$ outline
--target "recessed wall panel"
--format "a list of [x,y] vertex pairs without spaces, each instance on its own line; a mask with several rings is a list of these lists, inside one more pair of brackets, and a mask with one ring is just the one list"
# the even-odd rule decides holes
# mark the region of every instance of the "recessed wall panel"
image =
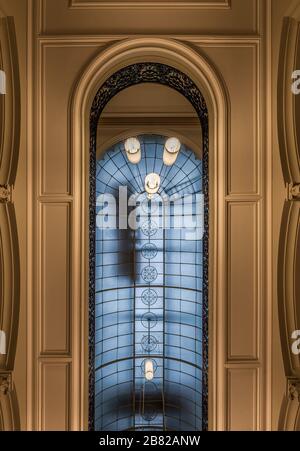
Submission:
[[258,369],[256,368],[234,369],[232,368],[227,370],[227,390],[228,402],[227,407],[228,411],[227,415],[227,430],[232,431],[254,431],[258,429]]
[[249,360],[258,358],[257,341],[259,337],[257,312],[258,308],[258,289],[257,284],[258,280],[257,229],[257,204],[248,202],[240,202],[228,204],[228,301],[227,324],[228,344],[227,355],[229,360]]
[[40,367],[41,381],[41,390],[42,392],[40,409],[41,425],[41,431],[65,431],[69,429],[69,417],[71,409],[69,405],[70,379],[70,364],[64,362],[60,363],[50,362],[42,362]]
[[41,205],[41,239],[42,246],[41,259],[41,271],[42,275],[41,294],[41,325],[40,329],[41,343],[41,352],[44,354],[64,354],[69,353],[70,335],[70,248],[71,231],[70,230],[70,203],[47,203]]
[[[124,34],[153,34],[154,29],[157,34],[207,34],[216,33],[221,34],[246,33],[251,34],[256,32],[258,28],[258,0],[230,0],[230,2],[219,0],[135,0],[127,1],[119,0],[97,1],[41,0],[41,6],[42,10],[40,15],[42,32],[46,34],[61,34],[65,33],[74,34]],[[121,14],[115,14],[121,10]]]
[[229,109],[228,157],[227,168],[227,195],[255,195],[260,194],[259,178],[260,168],[260,147],[262,128],[259,116],[259,84],[258,77],[259,63],[258,59],[259,51],[259,44],[251,42],[226,46],[204,45],[204,51],[210,59],[216,62],[217,67],[225,82],[228,91]]
[[41,76],[41,111],[42,115],[41,124],[41,135],[40,158],[41,172],[40,191],[42,195],[67,195],[72,194],[72,167],[73,163],[71,154],[70,133],[70,114],[72,94],[72,90],[82,71],[82,65],[87,64],[91,56],[96,50],[94,44],[80,48],[74,44],[60,46],[54,43],[41,46],[42,69]]

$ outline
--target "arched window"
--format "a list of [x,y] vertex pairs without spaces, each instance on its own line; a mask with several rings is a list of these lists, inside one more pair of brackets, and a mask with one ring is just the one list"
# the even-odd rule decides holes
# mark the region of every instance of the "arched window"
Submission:
[[[145,135],[137,137],[140,144],[140,161],[130,162],[122,141],[105,153],[96,163],[96,197],[95,304],[93,360],[94,364],[93,384],[94,394],[94,430],[157,430],[194,431],[201,430],[206,421],[203,406],[203,349],[203,316],[203,236],[204,224],[203,167],[202,160],[196,158],[195,154],[182,143],[177,159],[169,166],[164,163],[166,136]],[[159,180],[156,194],[149,194],[145,181],[147,175],[155,173]]]

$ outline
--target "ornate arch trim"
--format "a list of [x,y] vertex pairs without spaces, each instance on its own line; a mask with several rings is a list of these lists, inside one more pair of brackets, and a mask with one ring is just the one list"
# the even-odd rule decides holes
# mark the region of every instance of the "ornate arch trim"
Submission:
[[300,329],[300,310],[299,306],[300,290],[299,280],[300,260],[300,137],[299,121],[300,113],[300,95],[294,95],[292,91],[292,75],[300,60],[300,14],[299,3],[298,8],[294,12],[294,17],[298,15],[299,21],[289,17],[284,18],[281,37],[281,44],[279,60],[278,81],[278,135],[283,178],[287,188],[287,194],[282,214],[278,259],[278,302],[279,322],[282,352],[287,383],[287,389],[283,401],[279,423],[279,428],[286,430],[299,430],[299,405],[300,397],[294,395],[296,389],[299,393],[300,377],[300,358],[292,352],[292,332]]
[[[6,80],[6,94],[0,94],[0,269],[0,330],[5,333],[6,354],[0,354],[0,418],[0,429],[11,430],[19,428],[19,421],[18,402],[13,383],[6,384],[7,380],[11,381],[14,368],[18,332],[20,293],[20,269],[18,237],[15,210],[13,202],[13,186],[15,182],[19,155],[20,133],[20,87],[18,57],[14,21],[12,17],[0,17],[0,69],[5,72]],[[6,387],[3,393],[3,380]]]
[[72,365],[73,383],[72,399],[76,407],[73,422],[74,428],[83,429],[88,428],[88,349],[86,343],[88,332],[88,309],[86,303],[89,290],[89,243],[87,233],[89,229],[89,181],[86,176],[89,172],[90,126],[90,113],[93,102],[99,90],[112,75],[127,67],[141,63],[150,62],[169,67],[182,73],[189,78],[205,99],[210,122],[208,131],[210,183],[209,187],[210,211],[209,272],[210,276],[209,293],[210,310],[209,325],[210,334],[209,401],[209,429],[223,429],[225,425],[225,376],[224,369],[223,338],[225,333],[224,312],[226,295],[224,265],[225,222],[226,218],[224,198],[226,194],[225,176],[226,172],[228,109],[227,91],[221,79],[207,60],[189,46],[174,40],[148,37],[129,39],[112,45],[99,54],[86,69],[75,88],[71,108],[71,140],[75,178],[72,187],[74,198],[74,246],[73,309],[74,325],[72,334],[73,352],[73,361]]

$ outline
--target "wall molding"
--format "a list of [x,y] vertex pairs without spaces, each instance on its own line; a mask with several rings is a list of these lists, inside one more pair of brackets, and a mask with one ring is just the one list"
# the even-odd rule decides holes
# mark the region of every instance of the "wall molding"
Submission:
[[289,397],[291,401],[298,400],[299,404],[300,402],[300,379],[289,379],[288,382]]
[[11,392],[12,388],[12,378],[11,373],[7,372],[9,373],[0,373],[0,391],[3,395],[7,395],[10,390]]
[[279,245],[277,278],[278,286],[278,306],[281,343],[285,372],[287,380],[287,392],[283,401],[279,426],[285,430],[300,430],[300,425],[298,420],[299,406],[295,407],[295,400],[299,398],[300,361],[299,356],[293,355],[291,347],[292,343],[291,338],[292,331],[300,329],[299,312],[300,291],[298,282],[300,266],[299,246],[300,234],[300,187],[299,183],[300,177],[300,161],[299,122],[297,118],[299,114],[300,98],[292,93],[291,87],[292,83],[292,72],[298,68],[300,49],[300,22],[287,16],[283,21],[278,72],[278,90],[277,94],[278,100],[278,135],[283,178],[287,188],[287,197],[283,209]]
[[15,210],[12,200],[12,188],[15,182],[19,154],[20,136],[20,116],[21,112],[20,97],[20,86],[18,56],[14,21],[12,17],[1,17],[0,22],[0,66],[6,75],[6,94],[0,96],[0,127],[1,131],[0,138],[0,265],[1,269],[0,278],[1,293],[0,302],[0,328],[6,333],[6,354],[0,356],[0,430],[12,430],[19,429],[20,422],[17,397],[12,382],[12,372],[14,367],[18,334],[20,295],[20,267],[18,237]]
[[[88,151],[90,144],[88,127],[91,105],[97,91],[108,78],[126,65],[148,60],[162,64],[166,62],[173,67],[178,68],[191,78],[203,94],[207,102],[212,119],[210,134],[211,149],[210,166],[212,184],[210,188],[211,210],[214,220],[210,225],[210,265],[210,308],[211,316],[210,320],[211,336],[217,337],[210,342],[211,362],[209,378],[214,382],[209,384],[210,390],[209,398],[211,415],[209,421],[209,428],[222,430],[225,426],[224,415],[224,355],[220,355],[216,349],[222,349],[222,339],[224,327],[222,311],[225,304],[225,291],[222,277],[215,281],[215,269],[222,273],[225,268],[221,265],[223,252],[222,235],[225,231],[225,215],[224,208],[225,188],[219,181],[224,180],[225,158],[227,151],[226,131],[227,123],[227,92],[220,78],[203,57],[186,45],[171,40],[152,37],[132,39],[114,45],[99,54],[85,71],[79,80],[74,92],[70,119],[72,123],[72,150],[74,158],[74,198],[78,200],[74,211],[73,234],[79,241],[74,254],[73,306],[74,324],[81,324],[80,328],[74,326],[73,337],[73,390],[73,398],[76,405],[81,404],[80,415],[74,418],[73,427],[87,428],[87,372],[87,353],[83,343],[88,335],[87,326],[87,312],[82,312],[82,302],[88,291],[88,280],[86,270],[88,263],[88,250],[86,241],[88,209],[86,178],[89,166]],[[214,160],[218,160],[218,171],[214,165]],[[216,223],[219,227],[218,240],[216,233]],[[124,63],[125,52],[128,57]],[[218,319],[214,314],[218,310]],[[82,152],[83,145],[87,152]]]
[[8,185],[4,186],[0,185],[0,202],[10,202],[12,199],[12,187]]
[[278,429],[285,431],[299,431],[300,425],[300,379],[292,378],[287,378],[286,389],[283,400],[280,413]]
[[224,10],[231,9],[231,0],[208,1],[198,0],[189,0],[185,1],[179,0],[151,0],[147,1],[141,0],[133,0],[129,1],[125,0],[93,0],[69,0],[69,9],[92,10],[103,10],[108,9],[112,10],[117,9],[154,9],[159,10],[172,8],[173,10],[180,9],[216,10]]
[[0,96],[0,127],[3,131],[0,136],[0,185],[13,185],[15,181],[18,161],[20,138],[20,116],[21,112],[20,103],[20,86],[18,57],[15,30],[13,18],[10,17],[0,18],[0,66],[6,75],[6,94]]
[[20,416],[18,402],[16,393],[13,381],[11,372],[3,372],[2,373],[0,369],[0,431],[16,431],[20,430]]
[[287,185],[287,200],[291,201],[296,200],[300,200],[300,184],[290,183],[288,184]]
[[13,370],[15,357],[18,332],[19,310],[19,294],[20,290],[19,281],[19,254],[17,228],[14,206],[9,202],[0,202],[0,257],[2,272],[2,295],[0,303],[0,308],[1,328],[6,334],[6,347],[7,351],[6,355],[0,355],[0,370]]
[[[122,41],[128,39],[151,38],[151,35],[146,35],[126,34],[118,35],[114,34],[98,35],[90,34],[92,35],[63,35],[58,35],[46,36],[42,35],[37,37],[37,41],[43,46],[55,47],[68,46],[80,47],[88,44],[95,45],[95,46],[100,44],[105,45],[112,44],[116,41]],[[261,43],[262,39],[259,35],[229,35],[187,35],[183,34],[179,35],[175,34],[169,34],[163,36],[157,37],[163,39],[172,39],[180,41],[184,43],[192,43],[200,45],[210,45],[214,47],[227,46],[244,46],[249,47]]]
[[[86,274],[84,270],[87,248],[82,233],[86,231],[87,225],[83,212],[86,205],[87,187],[85,182],[88,171],[88,164],[79,149],[88,148],[87,135],[84,129],[87,125],[91,98],[94,94],[93,90],[105,80],[105,70],[108,74],[122,67],[121,58],[117,58],[117,48],[122,49],[132,62],[140,61],[144,50],[150,54],[150,50],[145,43],[155,43],[155,57],[160,63],[169,60],[194,78],[201,87],[205,86],[207,98],[214,99],[210,106],[214,115],[214,126],[220,121],[212,139],[216,144],[211,157],[211,169],[219,181],[224,180],[228,145],[226,131],[230,124],[228,113],[228,94],[221,77],[203,56],[206,47],[259,47],[264,37],[257,35],[170,35],[161,37],[129,35],[65,35],[36,36],[38,60],[36,72],[38,83],[46,83],[40,64],[47,48],[60,48],[93,46],[98,51],[98,55],[78,80],[73,101],[74,110],[70,111],[70,120],[75,127],[70,132],[71,167],[70,193],[55,194],[37,193],[38,202],[52,201],[63,202],[69,199],[74,201],[74,215],[71,226],[73,255],[71,271],[74,276],[72,283],[72,315],[71,320],[74,327],[72,338],[70,376],[72,380],[70,391],[70,401],[74,407],[70,421],[70,429],[85,429],[87,424],[85,414],[87,407],[85,379],[87,379],[85,343],[81,341],[86,339],[87,313],[82,311],[82,301],[87,297]],[[226,250],[222,243],[225,242],[225,216],[226,202],[258,202],[263,200],[263,190],[253,194],[240,193],[227,195],[223,190],[223,186],[221,182],[217,193],[213,192],[214,198],[211,208],[217,230],[212,228],[213,257],[218,253],[210,272],[215,282],[211,293],[212,309],[218,315],[211,324],[211,376],[210,411],[212,415],[209,428],[221,430],[228,428],[225,396],[226,380],[226,351],[224,347],[225,328],[223,323],[227,300],[226,293]],[[261,397],[257,399],[257,408],[260,418],[256,428],[263,427],[264,416],[261,412],[263,393],[264,378],[263,373],[258,382]],[[236,359],[231,365],[249,368],[263,366],[263,361]],[[257,73],[261,81],[263,69],[261,63],[262,52],[257,51]],[[39,130],[37,138],[41,138],[40,111],[36,115]],[[55,358],[47,355],[44,360],[52,364]],[[141,46],[140,52],[131,44],[135,41]],[[43,395],[37,388],[37,398]],[[97,78],[95,74],[96,66],[99,70]],[[38,99],[40,91],[39,86],[36,94]],[[40,388],[40,382],[38,375],[37,384]],[[36,176],[40,177],[39,167]],[[77,334],[84,338],[78,340]],[[262,95],[258,88],[257,95]],[[34,371],[38,364],[34,363]],[[211,190],[216,190],[216,184]]]

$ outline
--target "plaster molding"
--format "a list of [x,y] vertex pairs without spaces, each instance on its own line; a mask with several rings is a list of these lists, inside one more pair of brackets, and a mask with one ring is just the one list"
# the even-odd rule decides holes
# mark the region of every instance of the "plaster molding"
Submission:
[[166,0],[168,1],[154,0],[145,1],[133,0],[129,1],[125,0],[122,1],[118,0],[109,0],[111,1],[103,0],[69,0],[69,9],[93,10],[136,9],[156,9],[154,10],[168,9],[172,8],[173,10],[180,9],[215,10],[226,10],[231,9],[231,0],[212,1],[194,0],[183,1],[181,0]]
[[12,188],[9,186],[4,186],[0,185],[0,202],[10,202],[12,197]]
[[299,96],[294,95],[292,91],[292,72],[297,69],[297,56],[299,52],[299,44],[300,26],[299,22],[291,17],[285,17],[283,21],[278,71],[277,109],[279,146],[283,176],[287,189],[287,197],[283,209],[279,244],[277,280],[279,321],[282,352],[288,389],[282,404],[279,427],[285,430],[299,430],[298,418],[299,412],[299,406],[295,407],[293,402],[296,398],[300,402],[300,385],[299,381],[300,367],[299,357],[292,353],[290,338],[292,331],[300,329],[298,309],[300,294],[297,281],[299,276],[299,250],[300,210],[300,183],[300,165],[299,158],[300,152],[299,129],[299,122],[297,118],[299,114]]
[[12,378],[11,373],[0,373],[0,393],[4,395],[7,395],[12,389]]
[[294,95],[292,91],[292,74],[297,68],[297,54],[299,50],[300,42],[299,38],[300,34],[300,24],[295,20],[291,18],[284,18],[283,22],[280,53],[279,60],[278,83],[278,90],[277,94],[278,100],[278,136],[279,140],[281,161],[285,183],[294,184],[299,180],[300,174],[299,160],[300,150],[300,142],[298,142],[299,136],[297,132],[296,107],[299,96]]
[[297,315],[297,305],[299,301],[299,294],[296,281],[298,277],[299,263],[296,250],[299,243],[300,211],[300,184],[295,182],[300,179],[300,168],[299,159],[300,143],[298,143],[298,136],[296,114],[296,103],[298,99],[292,92],[291,88],[292,82],[291,75],[295,69],[299,44],[298,38],[300,30],[299,23],[291,18],[284,18],[283,22],[279,63],[278,78],[278,130],[279,144],[283,175],[287,188],[287,197],[282,214],[278,264],[278,304],[281,340],[286,377],[295,377],[300,370],[300,365],[298,357],[292,354],[290,343],[290,336],[293,330],[298,330],[300,326]]
[[0,370],[13,370],[15,357],[18,332],[19,310],[19,294],[20,290],[19,273],[19,254],[17,228],[14,206],[12,203],[6,200],[5,202],[0,202],[0,266],[2,269],[1,279],[2,291],[2,295],[0,299],[0,315],[2,323],[1,328],[6,331],[6,343],[7,355],[0,355]]
[[288,381],[288,385],[289,399],[292,401],[297,400],[299,404],[300,402],[300,379],[289,379]]
[[287,185],[287,197],[289,201],[298,200],[299,202],[300,198],[300,184],[297,184],[291,183]]
[[16,431],[20,430],[20,415],[17,397],[13,381],[11,372],[0,372],[0,431]]
[[[225,430],[225,405],[224,354],[216,352],[223,348],[224,320],[224,307],[226,303],[225,275],[221,275],[224,270],[222,265],[223,245],[225,241],[225,187],[220,181],[225,180],[227,145],[227,127],[229,127],[227,91],[221,78],[203,56],[187,45],[170,39],[148,37],[129,39],[113,45],[101,52],[87,68],[79,79],[72,97],[71,117],[72,149],[74,160],[74,172],[72,187],[73,196],[76,201],[73,218],[74,237],[77,237],[78,245],[74,248],[73,303],[74,324],[80,323],[80,327],[74,327],[72,348],[74,352],[73,359],[73,402],[81,407],[73,419],[73,429],[86,429],[88,421],[87,414],[88,354],[82,344],[88,335],[86,320],[87,312],[82,315],[82,302],[88,291],[88,279],[86,271],[88,264],[88,250],[86,241],[88,210],[88,188],[85,181],[89,166],[89,121],[91,106],[98,90],[111,75],[132,64],[148,61],[166,64],[183,72],[192,80],[202,93],[206,100],[211,121],[209,138],[210,144],[210,208],[212,221],[210,225],[210,309],[211,315],[210,320],[211,336],[217,337],[210,342],[211,361],[209,379],[209,398],[211,415],[209,419],[209,429]],[[214,278],[217,269],[219,275],[218,280]],[[216,233],[216,224],[218,224],[218,233]],[[214,314],[218,310],[218,317]],[[219,333],[215,334],[216,329]]]
[[21,112],[20,101],[20,87],[19,72],[18,57],[15,30],[13,18],[10,17],[0,18],[0,64],[6,75],[6,94],[0,98],[0,128],[2,131],[0,137],[0,158],[1,162],[0,169],[0,185],[13,185],[15,181],[18,161],[20,138],[20,116]]

